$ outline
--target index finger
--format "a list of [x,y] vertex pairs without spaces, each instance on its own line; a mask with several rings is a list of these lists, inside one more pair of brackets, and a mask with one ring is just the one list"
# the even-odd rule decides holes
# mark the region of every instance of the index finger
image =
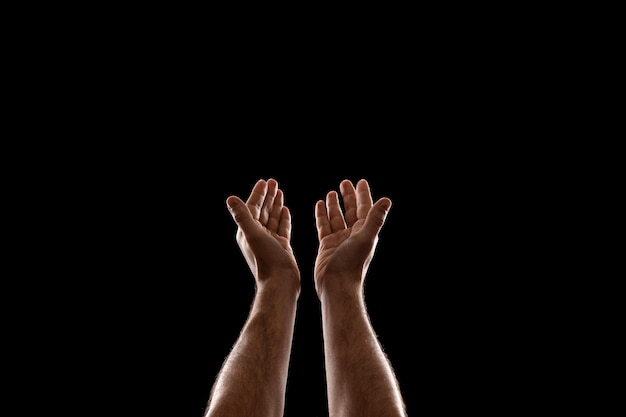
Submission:
[[316,226],[318,233],[318,240],[320,241],[326,236],[332,233],[332,230],[327,213],[324,201],[322,200],[318,200],[315,206],[315,212]]

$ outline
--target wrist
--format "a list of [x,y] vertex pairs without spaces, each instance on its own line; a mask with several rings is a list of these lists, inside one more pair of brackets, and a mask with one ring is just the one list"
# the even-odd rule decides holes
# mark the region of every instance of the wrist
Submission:
[[265,277],[262,279],[257,280],[256,287],[258,293],[266,293],[273,294],[273,296],[288,299],[292,297],[298,298],[300,293],[301,287],[300,277],[299,273],[290,273],[288,274],[281,274]]
[[316,278],[316,288],[320,302],[332,302],[336,300],[342,302],[341,300],[348,300],[353,298],[357,299],[362,297],[363,293],[363,282],[358,274],[339,274],[335,275],[327,275]]

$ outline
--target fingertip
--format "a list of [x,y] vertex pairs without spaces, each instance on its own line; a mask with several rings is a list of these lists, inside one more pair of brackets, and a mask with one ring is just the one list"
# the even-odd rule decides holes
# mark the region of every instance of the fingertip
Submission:
[[349,190],[354,187],[351,181],[347,179],[345,179],[341,181],[339,185],[339,189],[343,196],[343,194],[344,194]]
[[232,210],[232,209],[236,208],[239,202],[239,199],[235,196],[229,196],[226,200],[227,207]]
[[278,188],[278,182],[275,178],[271,177],[267,179],[266,182],[268,186],[276,186],[274,187]]
[[389,211],[392,205],[392,201],[388,197],[385,197],[381,198],[381,206],[385,211]]

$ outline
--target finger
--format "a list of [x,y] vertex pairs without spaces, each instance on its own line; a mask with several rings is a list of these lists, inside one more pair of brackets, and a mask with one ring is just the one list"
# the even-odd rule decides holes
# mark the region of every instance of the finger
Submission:
[[322,240],[326,236],[332,234],[332,229],[329,221],[325,204],[323,200],[318,200],[315,206],[315,210],[316,226],[318,233],[318,240]]
[[358,181],[356,188],[356,213],[357,219],[364,219],[367,217],[368,213],[372,207],[373,203],[370,190],[369,185],[367,181],[363,179]]
[[274,198],[273,203],[266,226],[268,230],[272,232],[277,233],[279,228],[281,219],[283,204],[283,195],[282,190],[278,189]]
[[259,220],[261,224],[266,225],[269,219],[271,213],[278,188],[277,180],[272,179],[267,180],[267,190],[261,211],[260,212]]
[[327,194],[326,203],[330,225],[333,232],[342,230],[346,228],[346,226],[339,202],[338,195],[336,191],[332,191]]
[[357,205],[356,194],[354,186],[351,181],[345,180],[340,183],[340,189],[344,206],[345,218],[348,227],[350,227],[356,222],[357,218]]
[[247,205],[250,212],[253,218],[258,220],[260,215],[261,209],[263,205],[267,191],[267,182],[260,178],[254,186],[245,204]]
[[373,205],[366,218],[362,231],[368,234],[369,236],[374,237],[379,233],[383,225],[384,224],[392,203],[390,199],[386,197],[380,199]]
[[280,220],[277,233],[280,236],[285,237],[289,242],[291,235],[291,215],[290,211],[286,206],[282,206],[281,211]]
[[254,227],[258,227],[256,222],[252,214],[249,209],[249,206],[245,203],[237,196],[229,196],[226,201],[229,211],[232,217],[238,226],[241,231],[245,234],[251,231]]

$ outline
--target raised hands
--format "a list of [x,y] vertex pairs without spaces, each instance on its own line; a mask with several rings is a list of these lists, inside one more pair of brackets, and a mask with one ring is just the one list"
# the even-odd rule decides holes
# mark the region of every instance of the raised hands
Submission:
[[342,212],[337,191],[330,191],[326,197],[326,202],[319,200],[315,207],[315,214],[319,243],[319,247],[314,270],[315,283],[318,297],[328,288],[345,287],[346,284],[357,288],[361,286],[378,242],[378,235],[384,223],[388,212],[391,206],[391,200],[386,197],[381,198],[374,203],[371,194],[368,182],[363,179],[357,182],[356,187],[348,180],[344,180],[339,184],[344,208]]
[[284,201],[283,193],[276,180],[272,179],[265,180],[261,179],[256,182],[246,202],[236,196],[228,196],[227,203],[230,212],[238,227],[236,234],[236,240],[255,278],[259,283],[271,277],[284,277],[285,272],[297,278],[298,291],[300,274],[291,244],[291,215],[289,209],[283,205]]
[[[407,417],[399,386],[390,363],[384,353],[370,322],[363,295],[363,283],[378,241],[378,236],[391,206],[391,200],[385,196],[373,202],[368,182],[362,179],[355,184],[346,179],[340,183],[343,211],[336,191],[328,192],[325,201],[319,200],[314,207],[319,244],[314,270],[314,281],[321,308],[329,416]],[[246,202],[236,196],[227,197],[228,208],[237,225],[236,240],[256,280],[257,290],[247,319],[239,336],[216,378],[205,412],[205,417],[235,417],[252,415],[282,417],[284,413],[286,387],[300,285],[300,274],[291,244],[291,215],[283,200],[283,195],[275,179],[257,180]]]

